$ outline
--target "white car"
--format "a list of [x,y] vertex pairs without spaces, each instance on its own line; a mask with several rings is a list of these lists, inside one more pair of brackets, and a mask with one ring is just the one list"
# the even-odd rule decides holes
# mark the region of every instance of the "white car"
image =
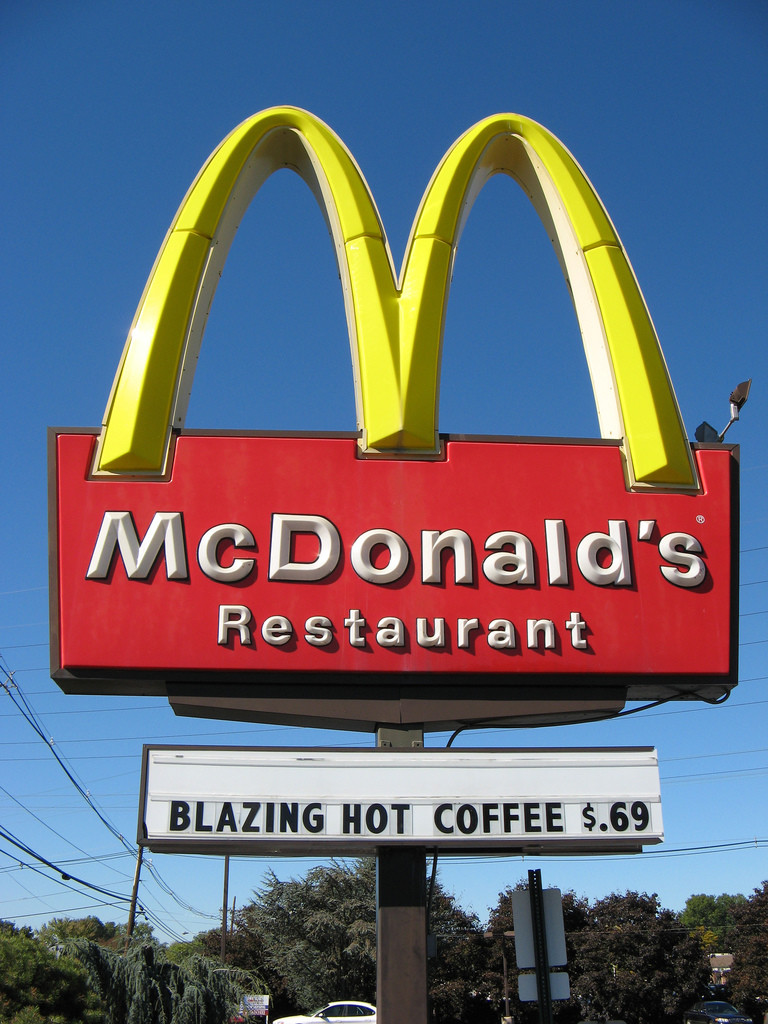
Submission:
[[272,1024],[327,1024],[376,1024],[376,1008],[372,1004],[356,1001],[339,1001],[327,1005],[309,1014],[283,1017],[276,1020]]

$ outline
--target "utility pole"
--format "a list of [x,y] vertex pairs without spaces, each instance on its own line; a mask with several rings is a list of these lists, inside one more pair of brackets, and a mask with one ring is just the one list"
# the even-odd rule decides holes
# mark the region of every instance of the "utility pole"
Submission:
[[225,959],[228,905],[229,857],[230,856],[225,854],[224,863],[224,882],[222,908],[221,936],[220,957],[223,964]]
[[508,930],[500,932],[495,932],[491,930],[484,933],[484,937],[490,939],[500,936],[501,940],[501,946],[503,977],[503,992],[505,1013],[502,1019],[502,1024],[511,1024],[509,988],[509,980],[508,961],[506,943],[506,938],[515,938],[515,930]]
[[143,846],[139,846],[137,854],[135,872],[130,905],[128,922],[126,932],[126,949],[130,941],[134,929],[140,873],[143,856]]

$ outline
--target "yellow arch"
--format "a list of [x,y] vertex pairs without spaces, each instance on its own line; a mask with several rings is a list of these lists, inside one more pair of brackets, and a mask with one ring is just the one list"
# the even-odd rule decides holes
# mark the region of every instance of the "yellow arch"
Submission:
[[172,429],[182,426],[201,338],[219,274],[243,212],[267,177],[282,166],[296,170],[312,188],[334,238],[349,326],[359,423],[365,449],[429,454],[437,449],[437,407],[442,333],[453,261],[463,225],[476,196],[489,177],[502,171],[516,178],[529,195],[550,236],[571,289],[582,333],[603,437],[623,438],[630,485],[690,489],[698,486],[690,450],[658,340],[629,261],[596,192],[563,144],[537,123],[516,115],[495,115],[476,124],[449,149],[428,185],[413,226],[399,280],[396,275],[382,224],[366,182],[346,147],[328,127],[305,111],[287,107],[269,109],[245,121],[222,142],[203,167],[179,209],[148,280],[126,344],[107,408],[98,458],[98,471],[132,473],[162,472]]

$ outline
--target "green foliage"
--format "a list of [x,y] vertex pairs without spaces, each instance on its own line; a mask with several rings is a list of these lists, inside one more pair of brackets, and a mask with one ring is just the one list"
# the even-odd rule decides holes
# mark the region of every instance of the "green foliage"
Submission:
[[214,956],[213,952],[207,949],[203,935],[198,935],[188,942],[178,942],[170,944],[165,950],[165,954],[168,960],[179,965],[183,965],[195,957]]
[[704,894],[697,894],[689,897],[679,917],[682,925],[692,931],[698,931],[706,948],[711,952],[717,951],[724,952],[729,951],[730,937],[735,925],[734,918],[735,909],[747,902],[742,894],[735,895],[723,894],[716,896]]
[[[682,928],[673,913],[660,907],[656,896],[636,893],[613,894],[592,904],[569,891],[562,895],[571,1000],[553,1003],[555,1024],[576,1024],[579,1020],[620,1019],[632,1024],[679,1024],[682,1012],[697,999],[708,978],[708,961],[697,936]],[[531,1024],[537,1020],[537,1004],[521,1004],[516,997],[518,971],[515,958],[514,938],[501,935],[514,929],[511,902],[513,890],[527,887],[525,882],[502,893],[490,919],[496,968],[493,989],[496,1005],[501,1006],[501,977],[497,970],[502,958],[501,942],[506,944],[511,1009],[518,1023]]]
[[117,948],[118,942],[118,927],[114,922],[103,923],[98,917],[91,916],[80,919],[53,918],[39,929],[37,936],[44,945],[53,946],[61,943],[70,938],[82,937],[112,948]]
[[732,997],[739,1007],[752,1015],[755,1021],[762,1021],[763,1015],[768,1009],[768,881],[764,881],[754,892],[733,910],[734,927],[731,937],[731,950],[734,960],[730,981]]
[[574,959],[572,973],[572,988],[586,1010],[586,1016],[622,1019],[632,1024],[677,1024],[683,1012],[700,996],[709,976],[709,964],[698,937],[681,928],[678,919],[671,911],[660,908],[657,896],[628,892],[624,894],[612,894],[591,906],[586,924],[573,939]]
[[47,1024],[47,1020],[42,1016],[37,1008],[32,1006],[27,1006],[22,1009],[10,1019],[10,1024]]
[[200,958],[192,959],[182,966],[170,962],[157,947],[150,945],[133,945],[122,955],[89,940],[80,938],[69,940],[68,947],[84,966],[107,1008],[110,1024],[221,1024],[235,1012],[243,992],[232,972],[217,967],[215,963]]
[[262,941],[266,966],[284,978],[289,998],[298,1006],[310,1008],[333,998],[373,999],[376,985],[375,920],[375,867],[372,859],[364,859],[349,865],[333,862],[331,866],[314,868],[303,878],[281,882],[271,871],[246,915],[249,928]]
[[34,937],[30,929],[18,929],[4,923],[0,933],[0,1021],[18,1024],[37,1024],[41,1021],[55,1020],[59,1024],[101,1020],[89,990],[85,972],[68,957],[59,955]]
[[[132,940],[126,952],[125,927],[94,918],[52,920],[37,932],[0,921],[0,1024],[227,1024],[244,992],[270,992],[274,1014],[309,1008],[334,998],[361,998],[376,1002],[375,863],[370,859],[311,869],[305,878],[281,882],[270,872],[254,901],[239,910],[227,935],[225,962],[220,960],[221,932],[215,929],[164,950],[153,941],[149,926],[138,926],[147,941]],[[554,1003],[555,1024],[574,1024],[583,1019],[623,1019],[629,1024],[679,1024],[682,1012],[705,993],[710,969],[701,936],[725,934],[735,961],[731,977],[732,1000],[761,1024],[768,991],[768,880],[749,897],[693,895],[679,917],[659,906],[657,897],[633,892],[613,894],[592,904],[568,891],[562,894],[572,1000]],[[431,903],[431,930],[437,937],[437,956],[427,964],[433,1019],[441,1024],[489,1024],[503,1013],[503,959],[506,955],[510,1009],[518,1024],[535,1024],[537,1006],[517,1001],[517,972],[512,932],[511,887],[500,893],[485,935],[475,915],[466,913],[437,883]]]
[[123,950],[128,942],[143,944],[157,944],[152,934],[152,927],[144,922],[137,923],[129,941],[126,923],[103,922],[94,915],[77,919],[61,918],[53,918],[38,930],[37,936],[46,946],[55,946],[65,943],[68,939],[84,938],[111,949],[119,951]]
[[489,989],[489,947],[476,915],[467,913],[460,908],[452,896],[446,893],[437,883],[432,901],[429,926],[436,939],[436,956],[428,962],[429,993],[434,1019],[445,1023],[459,1021],[475,1024],[496,1024],[497,1015],[487,997]]

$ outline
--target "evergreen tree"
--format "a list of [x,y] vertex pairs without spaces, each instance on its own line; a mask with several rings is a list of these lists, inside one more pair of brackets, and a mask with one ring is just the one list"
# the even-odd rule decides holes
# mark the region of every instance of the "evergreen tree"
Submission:
[[54,1019],[61,1024],[80,1024],[102,1020],[99,1007],[89,991],[86,974],[77,964],[65,956],[61,956],[36,939],[29,928],[18,929],[8,922],[0,922],[0,1021],[13,1021],[17,1024],[38,1024],[43,1021]]
[[237,1009],[242,995],[241,981],[228,969],[218,967],[214,962],[199,958],[190,960],[183,966],[170,962],[160,949],[151,945],[132,945],[125,954],[119,954],[86,938],[71,939],[66,945],[85,967],[108,1012],[110,1024],[224,1024]]
[[375,867],[373,859],[361,859],[349,865],[333,861],[330,867],[312,868],[304,878],[282,882],[271,872],[244,916],[251,930],[263,942],[266,964],[284,979],[290,998],[296,1007],[310,1009],[332,999],[358,998],[372,1001],[376,993]]

